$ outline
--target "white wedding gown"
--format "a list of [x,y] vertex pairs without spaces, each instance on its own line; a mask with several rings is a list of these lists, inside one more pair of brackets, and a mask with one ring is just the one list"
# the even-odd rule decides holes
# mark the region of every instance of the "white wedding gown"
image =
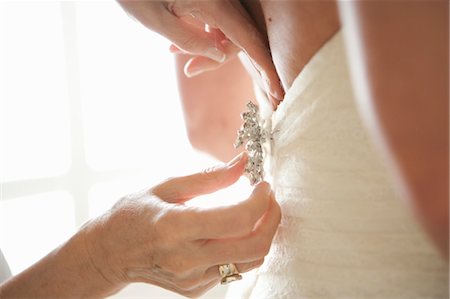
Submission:
[[398,198],[383,163],[377,154],[362,124],[354,102],[347,65],[342,33],[338,32],[320,49],[295,80],[276,112],[264,108],[264,101],[259,101],[267,126],[273,131],[273,140],[267,158],[270,166],[266,169],[282,209],[283,217],[271,250],[260,270],[245,275],[242,281],[231,284],[227,298],[296,298],[396,298],[448,298],[448,264],[440,256],[426,238],[407,210],[407,205]]

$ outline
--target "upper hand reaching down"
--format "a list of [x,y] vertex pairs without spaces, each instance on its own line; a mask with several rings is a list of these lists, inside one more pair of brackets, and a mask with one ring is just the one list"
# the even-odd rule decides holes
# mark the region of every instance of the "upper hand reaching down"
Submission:
[[270,55],[267,41],[259,31],[243,6],[236,0],[210,1],[167,0],[163,1],[132,1],[118,0],[122,7],[132,16],[148,28],[166,37],[172,42],[171,51],[177,53],[182,53],[194,55],[187,63],[185,67],[185,75],[192,76],[220,67],[226,61],[242,51],[248,56],[255,70],[260,76],[260,80],[274,107],[283,99],[284,92]]

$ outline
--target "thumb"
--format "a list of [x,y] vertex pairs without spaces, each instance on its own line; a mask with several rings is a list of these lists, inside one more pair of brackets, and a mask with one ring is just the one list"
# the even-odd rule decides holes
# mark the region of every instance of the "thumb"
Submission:
[[243,152],[226,164],[219,167],[214,167],[198,173],[186,176],[172,178],[154,187],[151,192],[166,202],[175,203],[186,201],[196,196],[211,193],[229,186],[236,182],[243,173],[247,160],[247,156],[245,152]]

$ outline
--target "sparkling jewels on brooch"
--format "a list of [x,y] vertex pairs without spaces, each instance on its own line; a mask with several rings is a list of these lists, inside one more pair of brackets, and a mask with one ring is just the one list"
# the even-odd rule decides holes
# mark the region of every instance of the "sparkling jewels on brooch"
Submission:
[[260,182],[264,179],[264,158],[263,145],[269,137],[269,135],[267,131],[263,129],[259,115],[257,106],[251,102],[248,102],[246,106],[249,110],[242,113],[241,116],[244,121],[238,133],[234,146],[236,149],[245,144],[245,147],[248,153],[248,161],[245,170],[249,177],[251,185],[254,185]]

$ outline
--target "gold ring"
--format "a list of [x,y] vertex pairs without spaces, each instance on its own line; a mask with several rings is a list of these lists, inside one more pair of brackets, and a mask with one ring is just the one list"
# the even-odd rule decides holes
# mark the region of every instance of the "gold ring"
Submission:
[[234,281],[241,280],[242,278],[236,267],[233,263],[228,263],[230,264],[219,265],[219,271],[221,278],[221,283],[222,285],[227,284]]

